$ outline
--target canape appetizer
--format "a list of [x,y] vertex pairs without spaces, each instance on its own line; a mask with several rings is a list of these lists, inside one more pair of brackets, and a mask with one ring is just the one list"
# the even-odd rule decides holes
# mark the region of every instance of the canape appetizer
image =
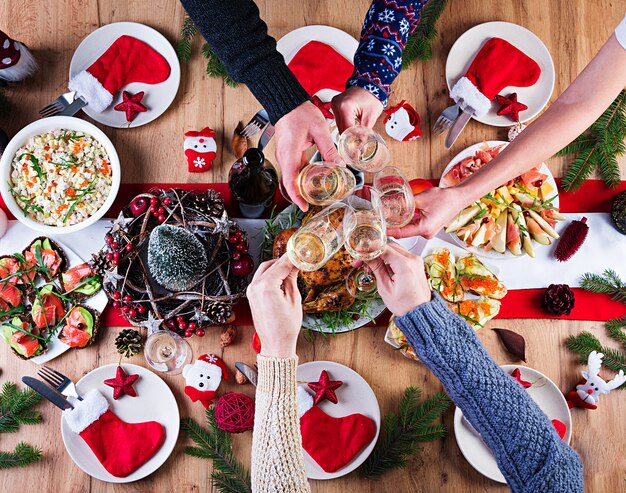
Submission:
[[431,254],[425,257],[424,261],[430,286],[434,290],[440,293],[445,300],[453,302],[460,301],[464,299],[463,289],[457,280],[454,255],[446,248],[434,250]]
[[62,319],[66,311],[64,302],[56,291],[55,285],[47,284],[35,292],[31,306],[31,316],[34,326],[38,329],[49,329],[55,327]]
[[35,327],[24,317],[16,316],[9,321],[3,322],[1,326],[2,330],[2,335],[5,341],[18,356],[24,359],[28,359],[42,354],[48,349],[44,339],[39,337],[39,330]]
[[96,294],[101,289],[102,285],[101,277],[93,271],[92,267],[88,263],[84,263],[69,269],[61,274],[61,281],[64,292],[76,299],[86,299]]
[[49,238],[41,237],[36,239],[23,251],[23,256],[29,268],[35,266],[37,267],[37,270],[45,280],[49,282],[56,278],[61,271],[67,269],[68,262],[64,252],[58,244]]
[[89,307],[84,305],[78,305],[71,310],[65,319],[64,324],[59,335],[59,340],[69,346],[76,348],[83,348],[91,344],[95,338],[99,327],[99,316],[97,312]]

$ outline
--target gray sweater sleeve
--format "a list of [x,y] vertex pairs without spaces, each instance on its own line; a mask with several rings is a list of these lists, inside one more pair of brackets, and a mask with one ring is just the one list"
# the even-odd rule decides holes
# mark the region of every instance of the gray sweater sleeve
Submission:
[[271,122],[275,124],[280,118],[305,101],[309,100],[309,96],[286,65],[284,58],[276,49],[276,40],[267,34],[267,26],[260,17],[258,8],[252,0],[180,0],[198,29],[219,59],[223,62],[228,72],[234,80],[246,84],[257,99],[268,112]]
[[498,465],[513,492],[584,492],[582,466],[578,456],[557,434],[548,418],[532,400],[525,389],[511,377],[502,371],[485,350],[471,327],[448,309],[445,303],[437,294],[433,294],[433,300],[416,308],[405,315],[395,319],[396,323],[403,332],[421,360],[440,380],[451,398],[478,432],[495,455]]

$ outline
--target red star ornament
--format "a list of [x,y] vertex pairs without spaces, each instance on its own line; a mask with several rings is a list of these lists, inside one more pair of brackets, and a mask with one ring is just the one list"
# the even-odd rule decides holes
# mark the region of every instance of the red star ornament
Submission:
[[309,388],[316,392],[314,399],[315,406],[324,400],[337,404],[338,400],[335,391],[339,387],[344,383],[341,381],[335,381],[331,380],[326,370],[323,370],[320,375],[318,382],[314,382],[308,383]]
[[127,122],[130,123],[135,119],[138,113],[145,112],[147,111],[147,107],[141,103],[141,101],[144,95],[143,91],[138,93],[134,95],[127,91],[123,91],[123,101],[115,106],[113,110],[125,112]]
[[511,376],[525,388],[528,388],[532,386],[532,383],[521,379],[521,372],[519,368],[515,368],[511,374]]
[[509,97],[505,97],[500,95],[496,95],[496,99],[497,103],[501,106],[497,113],[498,116],[509,115],[515,122],[519,122],[519,112],[529,109],[524,103],[518,102],[517,97],[517,93],[512,93]]
[[117,369],[115,378],[105,380],[104,384],[113,388],[114,389],[113,398],[116,400],[124,394],[128,395],[132,397],[138,396],[132,384],[139,378],[138,374],[127,375],[120,365]]

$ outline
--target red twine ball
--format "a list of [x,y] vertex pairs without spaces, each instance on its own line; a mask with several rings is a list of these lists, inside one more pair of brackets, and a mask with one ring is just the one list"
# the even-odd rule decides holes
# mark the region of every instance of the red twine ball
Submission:
[[215,406],[215,418],[218,426],[221,430],[233,433],[241,433],[253,429],[254,419],[254,400],[245,394],[232,392],[227,392],[219,398]]

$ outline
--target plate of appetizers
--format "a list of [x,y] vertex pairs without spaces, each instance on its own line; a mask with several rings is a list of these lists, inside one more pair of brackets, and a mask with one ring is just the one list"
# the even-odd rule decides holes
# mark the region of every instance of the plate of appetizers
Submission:
[[[95,267],[86,262],[70,249],[48,237],[37,237],[0,256],[0,327],[2,339],[18,357],[42,364],[50,361],[71,348],[84,348],[93,343],[97,335],[100,315],[108,301],[102,289],[102,280]],[[16,246],[19,238],[12,239],[9,246]]]
[[[518,177],[487,194],[461,211],[445,229],[455,243],[480,256],[496,259],[515,258],[525,254],[534,257],[535,249],[550,244],[559,237],[556,228],[558,222],[566,219],[559,211],[559,199],[556,181],[544,162]],[[503,141],[489,141],[470,146],[455,156],[443,171],[439,186],[445,188],[458,184],[496,157],[508,143]]]

